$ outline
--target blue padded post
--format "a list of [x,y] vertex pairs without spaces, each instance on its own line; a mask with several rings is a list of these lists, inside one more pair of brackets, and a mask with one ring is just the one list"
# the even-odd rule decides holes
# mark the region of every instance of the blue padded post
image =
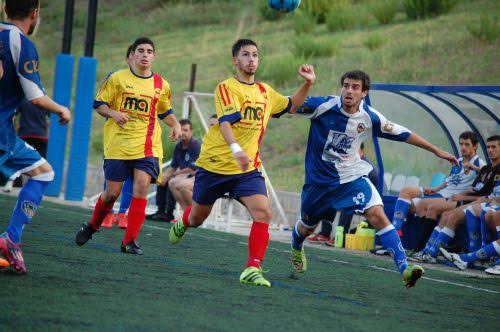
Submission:
[[[59,118],[56,114],[50,114],[50,131],[48,143],[47,158],[55,173],[55,177],[53,181],[49,183],[44,192],[45,195],[58,197],[60,194],[62,183],[64,169],[64,165],[68,125],[62,125],[58,124]],[[70,108],[71,97],[73,76],[74,56],[70,54],[57,54],[56,59],[54,87],[54,91],[53,96],[55,101],[60,104]]]
[[85,186],[88,154],[93,108],[94,93],[96,77],[97,61],[95,58],[85,57],[80,57],[79,62],[78,77],[77,81],[75,101],[75,110],[73,120],[73,127],[66,184],[65,200],[81,201],[83,197]]

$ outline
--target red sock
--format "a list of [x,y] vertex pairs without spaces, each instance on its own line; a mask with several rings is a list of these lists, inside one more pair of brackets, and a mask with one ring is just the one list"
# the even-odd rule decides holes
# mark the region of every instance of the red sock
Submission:
[[189,227],[189,222],[188,224],[189,216],[191,211],[192,205],[189,205],[184,211],[182,216],[182,220],[183,224],[186,228]]
[[147,199],[134,197],[133,196],[130,206],[128,214],[128,223],[125,235],[122,244],[126,244],[137,239],[145,218],[145,211],[147,204]]
[[98,200],[94,209],[94,211],[90,222],[93,227],[95,230],[99,229],[104,219],[108,213],[112,210],[114,203],[114,201],[107,204],[104,204],[101,199],[101,196],[99,196]]
[[246,266],[247,267],[253,266],[259,268],[264,258],[265,253],[269,242],[269,231],[268,233],[269,224],[263,222],[257,221],[253,221],[253,222],[249,237],[249,257]]

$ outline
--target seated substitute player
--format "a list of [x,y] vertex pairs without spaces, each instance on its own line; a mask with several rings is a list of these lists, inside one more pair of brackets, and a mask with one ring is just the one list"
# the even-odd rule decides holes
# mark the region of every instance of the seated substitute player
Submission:
[[32,34],[39,20],[40,7],[38,0],[5,0],[4,7],[7,18],[7,23],[0,23],[0,54],[2,61],[0,65],[2,69],[0,83],[0,186],[22,174],[27,174],[30,178],[19,193],[9,225],[4,233],[0,234],[0,256],[3,263],[7,262],[10,267],[22,274],[27,273],[22,253],[21,239],[23,230],[33,217],[43,197],[43,190],[54,177],[54,173],[49,163],[32,147],[26,143],[16,135],[13,124],[13,120],[16,109],[24,99],[41,108],[58,115],[60,119],[58,123],[65,124],[70,120],[70,112],[67,108],[56,103],[46,95],[41,82],[38,69],[38,54],[35,46],[26,36]]
[[240,39],[232,47],[232,59],[236,69],[236,75],[220,83],[215,90],[215,107],[220,125],[211,126],[203,140],[200,156],[197,162],[199,168],[195,176],[192,207],[185,210],[181,220],[170,229],[169,239],[172,244],[180,242],[188,227],[199,227],[209,215],[215,201],[227,193],[239,200],[247,209],[254,220],[249,235],[249,254],[245,269],[240,276],[240,283],[271,287],[271,283],[262,276],[261,266],[269,240],[269,233],[268,229],[271,218],[271,211],[265,181],[258,168],[261,163],[259,156],[259,148],[270,116],[296,109],[303,103],[311,86],[315,80],[314,68],[309,65],[302,65],[297,72],[305,81],[292,97],[288,98],[280,94],[267,84],[255,81],[255,74],[259,66],[259,49],[254,41],[247,39]]
[[[455,231],[458,225],[467,222],[468,229],[473,224],[475,219],[478,214],[472,207],[480,203],[495,203],[500,195],[500,135],[495,135],[487,138],[487,152],[492,164],[483,167],[473,183],[472,189],[451,197],[450,201],[445,203],[449,205],[442,214],[438,224],[432,232],[423,250],[414,254],[410,259],[428,263],[435,263],[439,248],[447,245],[450,240],[455,237]],[[470,231],[468,236],[471,238]],[[440,205],[438,208],[443,209]],[[465,205],[462,203],[470,203]]]
[[133,175],[133,193],[128,216],[128,225],[121,246],[121,252],[142,255],[142,250],[136,242],[145,217],[147,191],[150,183],[158,181],[162,156],[161,129],[158,118],[171,126],[170,139],[178,139],[181,134],[179,124],[170,106],[170,90],[168,82],[159,75],[152,72],[151,67],[155,57],[155,47],[153,41],[143,37],[134,41],[131,67],[112,73],[101,87],[95,99],[94,106],[99,114],[107,118],[104,129],[104,170],[106,182],[106,190],[99,196],[91,221],[83,226],[76,235],[75,242],[79,245],[85,244],[100,227],[104,218],[108,214],[121,191],[123,182]]
[[460,134],[459,139],[460,151],[461,155],[458,166],[452,166],[449,176],[441,184],[434,188],[430,188],[406,187],[402,189],[396,202],[392,223],[399,232],[409,213],[415,213],[427,223],[435,223],[437,218],[435,209],[428,211],[428,206],[439,202],[445,204],[447,199],[456,194],[460,194],[465,190],[469,189],[472,183],[485,163],[476,153],[478,146],[478,141],[477,134],[471,131],[467,131]]
[[[480,210],[481,215],[480,222],[486,227],[481,227],[482,237],[487,239],[489,234],[483,234],[485,233],[489,233],[489,229],[493,229],[495,236],[495,240],[488,243],[483,243],[481,247],[476,250],[471,250],[466,254],[449,253],[445,248],[440,248],[441,252],[446,259],[454,264],[459,270],[465,270],[468,265],[478,260],[486,260],[490,258],[500,256],[500,206],[494,203],[492,204],[483,203],[481,204],[474,205],[474,210]],[[500,275],[500,266],[498,259],[495,265],[484,272],[486,272],[491,274]]]
[[358,151],[362,142],[374,136],[408,143],[430,151],[438,157],[454,163],[459,163],[454,156],[438,148],[406,128],[387,120],[384,116],[363,101],[370,89],[370,77],[360,70],[353,70],[345,73],[341,78],[341,96],[310,97],[295,113],[310,118],[311,122],[305,158],[305,182],[302,192],[301,218],[296,224],[292,233],[292,264],[297,272],[302,273],[306,271],[307,265],[303,242],[321,220],[337,211],[362,213],[378,232],[382,244],[392,255],[406,287],[413,287],[424,271],[420,266],[409,266],[399,236],[384,212],[381,197],[376,189],[366,177],[373,167],[361,160]]

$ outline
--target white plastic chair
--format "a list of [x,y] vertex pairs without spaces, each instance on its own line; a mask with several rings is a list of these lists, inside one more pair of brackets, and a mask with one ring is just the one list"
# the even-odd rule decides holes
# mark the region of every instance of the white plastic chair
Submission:
[[383,176],[384,181],[386,190],[388,192],[391,187],[391,185],[393,177],[392,173],[386,172],[385,172]]
[[391,184],[390,191],[391,194],[397,195],[405,186],[406,180],[406,176],[404,175],[399,174],[395,176]]
[[409,176],[406,180],[405,187],[418,187],[420,182],[420,181],[419,177],[415,176]]

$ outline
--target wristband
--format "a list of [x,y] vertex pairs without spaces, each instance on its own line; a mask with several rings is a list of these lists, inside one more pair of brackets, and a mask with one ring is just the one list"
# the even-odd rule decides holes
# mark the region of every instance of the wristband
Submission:
[[234,142],[236,143],[229,144],[231,145],[229,146],[233,154],[235,154],[241,151],[243,151],[241,147],[240,147],[238,143]]

